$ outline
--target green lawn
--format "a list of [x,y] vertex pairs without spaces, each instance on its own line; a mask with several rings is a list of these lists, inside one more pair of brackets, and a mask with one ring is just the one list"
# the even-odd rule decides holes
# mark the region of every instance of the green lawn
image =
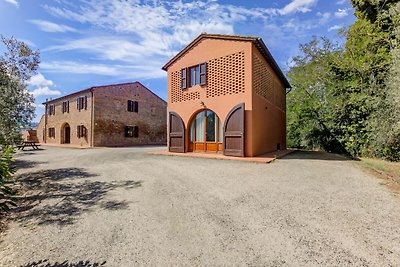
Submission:
[[392,162],[379,159],[367,158],[361,158],[359,164],[364,167],[371,170],[376,172],[382,176],[390,177],[393,182],[397,184],[397,187],[400,187],[400,162]]

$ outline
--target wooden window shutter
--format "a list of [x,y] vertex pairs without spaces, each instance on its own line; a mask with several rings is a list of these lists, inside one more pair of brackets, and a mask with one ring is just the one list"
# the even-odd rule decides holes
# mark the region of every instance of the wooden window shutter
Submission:
[[[125,126],[125,137],[129,137],[129,126]],[[129,104],[129,101],[128,102]]]
[[130,113],[131,109],[131,100],[128,100],[127,103],[127,111],[129,111]]
[[138,126],[134,126],[134,131],[133,135],[135,138],[139,137],[139,130]]
[[69,99],[67,102],[67,113],[69,113]]
[[134,101],[134,112],[136,112],[137,114],[138,110],[138,101]]
[[207,81],[207,64],[205,63],[201,63],[200,65],[199,63],[200,75],[200,85],[206,85]]
[[86,111],[87,107],[87,96],[85,96],[84,99],[84,108]]
[[80,110],[80,99],[78,96],[77,101],[77,110]]
[[182,70],[181,68],[181,89],[186,89],[187,87],[187,68],[183,68]]
[[80,126],[77,126],[77,137],[80,138],[81,137],[80,134]]

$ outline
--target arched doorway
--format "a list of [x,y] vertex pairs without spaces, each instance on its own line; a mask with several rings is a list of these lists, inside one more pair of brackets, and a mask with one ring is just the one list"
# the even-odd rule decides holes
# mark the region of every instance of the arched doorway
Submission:
[[214,152],[222,151],[222,143],[223,137],[222,124],[219,118],[216,113],[211,110],[203,110],[197,113],[193,118],[190,125],[189,138],[189,145],[188,150],[191,151]]
[[69,144],[70,143],[71,129],[69,124],[67,123],[66,123],[62,126],[61,133],[61,143],[65,144]]

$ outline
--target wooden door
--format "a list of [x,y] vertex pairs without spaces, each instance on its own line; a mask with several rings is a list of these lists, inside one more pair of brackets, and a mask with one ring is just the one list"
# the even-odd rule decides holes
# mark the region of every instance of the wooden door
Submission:
[[245,104],[241,103],[233,108],[229,113],[224,123],[224,155],[231,156],[244,157],[244,128]]
[[174,112],[170,112],[169,115],[169,151],[171,152],[175,152],[184,153],[185,151],[185,129],[183,121],[180,116],[176,113]]
[[65,127],[65,142],[63,143],[69,144],[70,142],[70,136],[71,130],[70,132],[70,127],[66,126],[68,127]]

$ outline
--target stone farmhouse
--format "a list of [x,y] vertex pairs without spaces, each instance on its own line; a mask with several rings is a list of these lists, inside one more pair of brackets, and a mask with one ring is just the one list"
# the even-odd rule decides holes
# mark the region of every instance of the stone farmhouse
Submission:
[[167,103],[139,82],[131,82],[133,83],[116,84],[92,87],[55,99],[45,102],[45,113],[42,117],[37,128],[37,139],[42,143],[60,145],[68,144],[81,147],[99,147],[104,146],[109,147],[120,146],[153,145],[166,144],[167,133],[166,129],[167,119]]
[[162,67],[168,74],[168,147],[170,152],[190,152],[194,151],[223,153],[230,156],[255,156],[278,150],[286,149],[286,90],[291,87],[278,65],[265,45],[261,38],[255,37],[209,34],[203,33]]

